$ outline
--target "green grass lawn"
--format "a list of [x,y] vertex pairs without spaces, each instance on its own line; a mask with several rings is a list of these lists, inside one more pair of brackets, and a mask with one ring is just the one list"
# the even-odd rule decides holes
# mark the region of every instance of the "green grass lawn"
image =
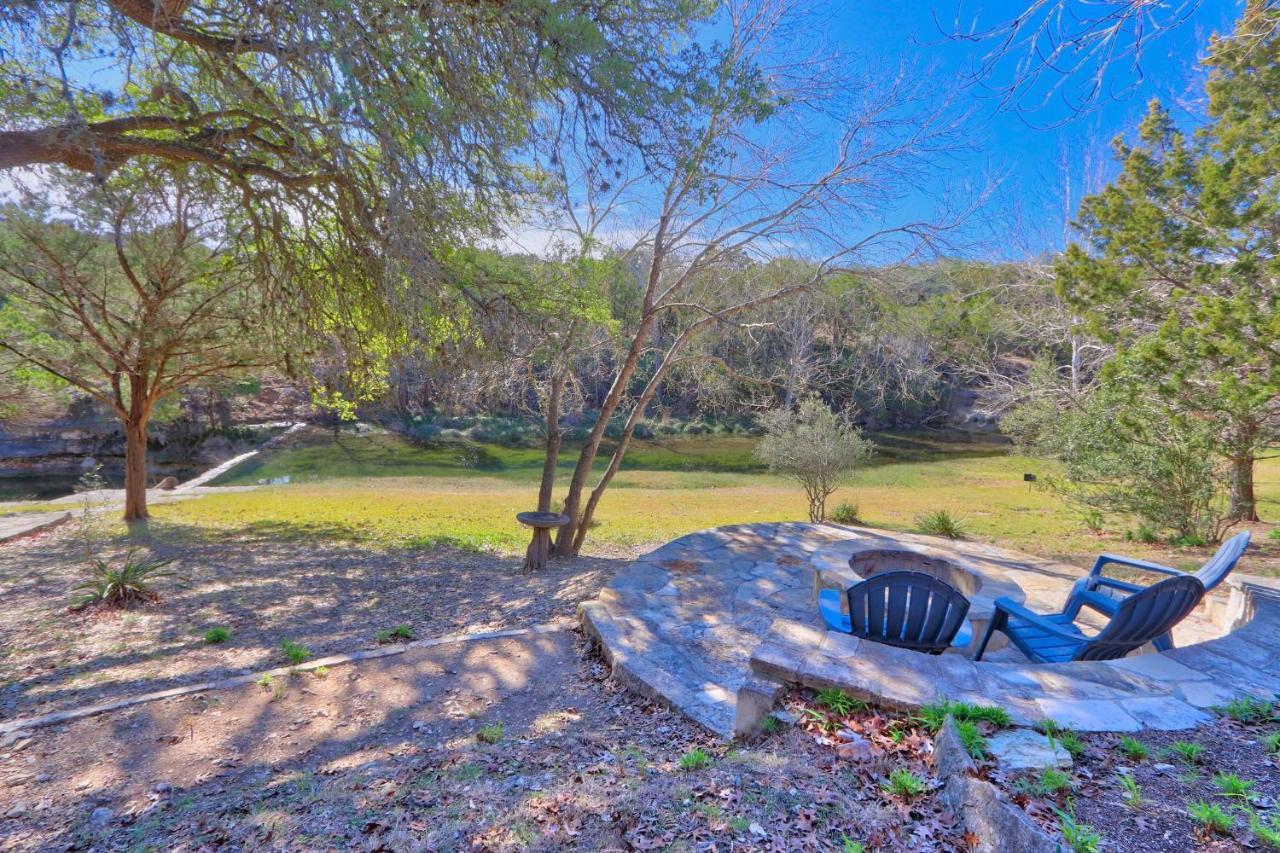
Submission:
[[[381,547],[417,547],[439,543],[516,552],[527,544],[529,533],[515,522],[514,514],[532,507],[542,458],[538,449],[454,444],[422,447],[390,434],[321,436],[229,472],[222,483],[241,484],[288,475],[292,483],[154,507],[154,516],[165,523],[298,539],[318,537],[364,542]],[[892,529],[912,529],[919,514],[943,508],[962,517],[972,538],[1079,562],[1103,550],[1120,549],[1189,568],[1199,564],[1205,549],[1174,549],[1123,542],[1123,525],[1100,535],[1090,533],[1058,498],[1023,482],[1023,473],[1049,473],[1049,463],[1010,453],[1007,447],[993,442],[948,440],[946,435],[876,436],[882,450],[876,460],[829,500],[828,509],[843,501],[855,502],[866,524]],[[754,439],[741,436],[699,436],[641,442],[633,451],[602,502],[588,546],[658,543],[698,529],[731,523],[802,519],[807,515],[802,491],[790,481],[765,473],[751,455]],[[1280,460],[1261,464],[1259,482],[1265,519],[1280,519]],[[1280,571],[1280,544],[1262,537],[1254,571]],[[570,451],[563,461],[560,478],[563,483],[575,456]]]

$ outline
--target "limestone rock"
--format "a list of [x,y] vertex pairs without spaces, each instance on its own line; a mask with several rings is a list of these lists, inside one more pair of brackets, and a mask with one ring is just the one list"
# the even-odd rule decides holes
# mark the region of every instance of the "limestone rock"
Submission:
[[988,738],[988,748],[991,754],[1000,761],[1003,768],[1010,770],[1039,770],[1047,767],[1068,768],[1073,764],[1071,755],[1059,744],[1051,741],[1047,736],[1029,729],[1015,729],[1010,731],[1000,732]]

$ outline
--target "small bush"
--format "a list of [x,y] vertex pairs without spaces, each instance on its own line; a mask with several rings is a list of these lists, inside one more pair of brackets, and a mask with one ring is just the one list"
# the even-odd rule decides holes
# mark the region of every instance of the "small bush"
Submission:
[[1188,815],[1208,833],[1225,835],[1230,834],[1234,826],[1234,818],[1219,806],[1201,800],[1191,804],[1188,808]]
[[815,702],[837,715],[846,716],[855,711],[863,710],[868,706],[865,702],[838,689],[824,689],[818,691],[815,697]]
[[1150,755],[1150,748],[1132,736],[1123,736],[1120,741],[1118,747],[1130,760],[1137,761],[1143,761],[1148,759]]
[[872,456],[875,447],[848,418],[834,412],[817,397],[805,397],[795,411],[778,409],[767,413],[760,419],[764,434],[756,448],[756,457],[775,473],[785,475],[799,482],[806,492],[810,521],[816,523],[824,520],[826,499],[861,465]]
[[288,663],[295,666],[302,664],[311,656],[310,650],[306,647],[300,644],[290,640],[286,640],[281,643],[280,648]]
[[157,579],[174,576],[173,572],[164,570],[172,563],[172,559],[141,559],[131,549],[118,566],[102,559],[92,559],[90,566],[90,575],[87,580],[74,588],[73,592],[78,593],[73,606],[76,610],[96,603],[108,606],[127,607],[136,603],[156,600],[159,596],[153,585]]
[[1256,783],[1244,779],[1234,773],[1219,772],[1214,778],[1214,783],[1219,789],[1223,796],[1249,801],[1254,796],[1253,789]]
[[1102,840],[1101,835],[1089,825],[1079,823],[1072,813],[1056,809],[1059,820],[1059,828],[1064,840],[1073,853],[1096,853]]
[[916,520],[917,529],[923,533],[947,538],[955,540],[964,539],[966,534],[963,518],[952,516],[946,509],[941,509],[918,516]]
[[1170,752],[1188,765],[1193,765],[1199,763],[1203,755],[1205,748],[1201,745],[1188,742],[1179,741],[1174,743],[1170,746]]
[[226,642],[230,638],[231,634],[229,629],[225,627],[216,627],[207,631],[203,637],[203,641],[207,644],[218,644]]
[[927,788],[927,782],[916,774],[904,768],[894,768],[888,778],[882,785],[883,789],[894,795],[906,800],[910,800],[924,793]]
[[377,644],[386,644],[394,642],[404,642],[411,641],[414,637],[414,633],[411,627],[405,624],[401,624],[392,629],[384,629],[377,632],[376,637]]
[[501,741],[504,735],[504,725],[500,722],[486,725],[478,730],[476,736],[477,740],[483,743],[492,745]]
[[841,524],[861,524],[861,519],[859,513],[858,504],[845,501],[836,506],[831,515],[831,520]]
[[1232,700],[1225,705],[1214,709],[1238,722],[1245,724],[1259,724],[1271,719],[1275,711],[1275,704],[1248,696],[1244,696]]
[[1142,802],[1142,794],[1139,786],[1135,778],[1128,774],[1119,774],[1119,778],[1120,784],[1125,793],[1125,801],[1126,805],[1135,810],[1141,806]]
[[679,761],[679,768],[684,771],[690,772],[704,769],[708,767],[712,764],[712,757],[700,748],[694,748],[681,757]]

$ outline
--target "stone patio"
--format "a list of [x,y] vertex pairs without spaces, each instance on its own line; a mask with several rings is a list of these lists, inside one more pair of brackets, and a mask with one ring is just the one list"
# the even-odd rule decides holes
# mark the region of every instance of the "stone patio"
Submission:
[[975,664],[962,654],[924,655],[824,630],[813,599],[823,586],[842,587],[899,559],[931,572],[964,572],[960,580],[972,594],[975,628],[989,617],[992,599],[1008,594],[1039,610],[1060,608],[1081,569],[984,545],[832,525],[779,523],[729,527],[699,532],[668,543],[624,568],[598,598],[582,605],[582,625],[612,665],[616,675],[634,689],[668,703],[717,734],[728,738],[754,729],[787,684],[840,688],[886,705],[911,709],[940,698],[1004,706],[1022,726],[1047,717],[1080,730],[1133,731],[1143,728],[1186,729],[1209,719],[1203,709],[1244,693],[1268,697],[1280,692],[1280,582],[1236,574],[1174,633],[1179,648],[1167,654],[1145,654],[1114,662],[1032,665],[1008,647]]

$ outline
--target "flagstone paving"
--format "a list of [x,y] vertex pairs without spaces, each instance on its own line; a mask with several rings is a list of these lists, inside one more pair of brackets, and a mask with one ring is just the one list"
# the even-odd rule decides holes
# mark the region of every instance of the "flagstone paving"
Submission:
[[1180,729],[1207,721],[1204,709],[1245,693],[1266,697],[1280,692],[1280,582],[1233,575],[1222,594],[1187,619],[1174,634],[1179,648],[1166,654],[1147,654],[1113,662],[1034,665],[1008,647],[975,664],[962,654],[928,656],[824,630],[814,604],[818,588],[856,581],[849,559],[860,554],[859,572],[892,568],[896,556],[913,568],[970,574],[975,626],[989,616],[992,598],[1008,594],[1039,610],[1060,608],[1081,569],[985,545],[832,525],[777,523],[718,528],[684,536],[636,560],[581,610],[583,625],[625,684],[670,704],[725,738],[751,730],[768,711],[782,687],[790,683],[840,688],[890,706],[911,709],[940,698],[1003,705],[1022,726],[1046,718],[1085,731],[1134,731],[1144,728]]

